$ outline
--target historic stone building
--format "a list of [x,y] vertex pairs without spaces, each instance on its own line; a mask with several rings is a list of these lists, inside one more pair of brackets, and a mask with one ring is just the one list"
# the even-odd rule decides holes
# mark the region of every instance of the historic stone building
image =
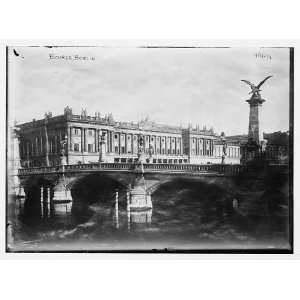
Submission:
[[200,129],[199,126],[186,128],[156,124],[146,119],[137,123],[131,122],[118,122],[114,120],[111,114],[102,117],[97,112],[94,117],[88,115],[84,109],[80,115],[74,115],[69,107],[66,107],[63,115],[53,117],[51,113],[44,114],[46,118],[18,125],[21,167],[30,167],[53,166],[63,164],[76,164],[101,162],[124,162],[131,163],[137,160],[138,143],[141,136],[143,140],[143,150],[146,163],[203,164],[217,164],[221,163],[236,164],[240,163],[240,148],[238,142],[228,140],[215,133],[212,129],[208,130],[206,128]]

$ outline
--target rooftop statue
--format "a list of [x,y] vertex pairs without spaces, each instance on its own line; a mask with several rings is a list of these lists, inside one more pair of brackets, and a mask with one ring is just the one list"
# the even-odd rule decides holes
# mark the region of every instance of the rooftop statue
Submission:
[[72,115],[72,109],[68,106],[67,105],[64,109],[64,114],[68,115]]

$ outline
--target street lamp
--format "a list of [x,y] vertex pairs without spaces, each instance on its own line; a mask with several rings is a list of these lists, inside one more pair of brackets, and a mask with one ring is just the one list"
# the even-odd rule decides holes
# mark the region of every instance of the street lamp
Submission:
[[99,156],[99,163],[104,162],[105,158],[105,150],[106,136],[106,132],[103,131],[100,138],[99,143],[99,149],[100,147]]
[[220,163],[225,164],[225,160],[226,156],[227,145],[226,141],[225,134],[223,131],[221,134],[222,150],[222,162]]
[[138,162],[142,163],[143,157],[142,158],[144,151],[144,139],[142,135],[140,133],[138,136]]

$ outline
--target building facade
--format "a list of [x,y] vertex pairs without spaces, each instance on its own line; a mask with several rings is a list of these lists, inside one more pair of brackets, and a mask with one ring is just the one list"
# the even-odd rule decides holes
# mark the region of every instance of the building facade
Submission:
[[51,113],[45,114],[45,118],[18,125],[18,131],[21,167],[31,167],[54,166],[62,164],[62,158],[68,164],[94,163],[99,162],[132,163],[137,160],[138,148],[138,142],[141,136],[143,140],[143,151],[146,163],[167,163],[212,164],[226,163],[231,164],[240,164],[240,148],[238,142],[223,139],[211,129],[187,128],[157,124],[146,119],[137,123],[131,122],[116,122],[110,114],[102,117],[97,112],[94,117],[88,115],[84,109],[80,115],[74,115],[69,107],[66,107],[63,115],[53,117]]

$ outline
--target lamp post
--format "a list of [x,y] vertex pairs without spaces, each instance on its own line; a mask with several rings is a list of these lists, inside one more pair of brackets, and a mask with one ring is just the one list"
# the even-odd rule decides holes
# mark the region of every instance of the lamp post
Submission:
[[144,163],[144,156],[143,158],[144,150],[144,139],[142,135],[140,134],[139,133],[138,140],[138,163]]
[[60,155],[61,153],[61,165],[63,166],[67,164],[66,157],[66,150],[67,140],[67,136],[66,134],[63,140],[61,140],[60,145],[61,149],[60,153],[61,151]]
[[222,150],[222,162],[220,163],[225,164],[226,153],[227,149],[227,145],[226,141],[225,134],[223,131],[221,134]]
[[154,153],[154,149],[153,145],[150,145],[149,150],[149,160],[151,164],[152,162],[152,157]]
[[106,132],[102,132],[99,143],[99,149],[100,147],[99,156],[99,161],[100,163],[105,162],[105,154],[106,148],[105,150],[106,138]]

